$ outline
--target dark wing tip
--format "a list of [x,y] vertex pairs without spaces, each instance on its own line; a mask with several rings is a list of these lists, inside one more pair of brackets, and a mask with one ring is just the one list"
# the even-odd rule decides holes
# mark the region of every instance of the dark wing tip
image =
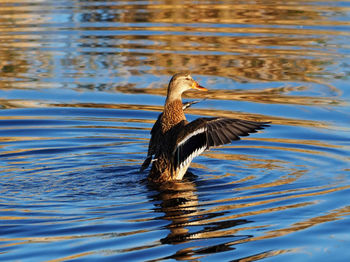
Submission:
[[261,129],[265,128],[266,127],[270,127],[271,121],[266,121],[268,122],[260,122]]
[[235,140],[239,140],[241,136],[249,136],[250,133],[255,133],[259,130],[263,129],[266,127],[268,127],[270,122],[259,122],[227,118],[217,118],[208,120],[207,124],[208,130],[208,147],[223,145]]
[[267,127],[270,127],[271,121],[260,122],[250,121],[246,121],[246,122],[255,124],[256,125],[257,125],[256,129],[263,129]]

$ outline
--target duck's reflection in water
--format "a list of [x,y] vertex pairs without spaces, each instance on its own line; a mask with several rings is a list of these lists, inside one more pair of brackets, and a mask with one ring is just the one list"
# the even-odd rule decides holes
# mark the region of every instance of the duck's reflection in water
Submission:
[[160,201],[160,210],[165,214],[163,218],[172,222],[167,226],[170,230],[170,234],[166,237],[160,240],[164,244],[168,244],[179,243],[187,241],[194,238],[189,232],[188,225],[193,223],[195,218],[198,214],[198,200],[195,183],[192,181],[185,180],[183,181],[173,182],[164,184],[159,187],[159,193],[158,197]]
[[[226,251],[235,249],[232,244],[232,240],[253,237],[250,235],[234,235],[240,229],[232,229],[239,225],[245,224],[251,222],[245,219],[236,219],[224,221],[220,221],[210,224],[207,221],[216,217],[223,216],[225,212],[219,210],[215,212],[208,213],[204,207],[202,208],[198,200],[197,187],[196,182],[193,175],[187,173],[185,177],[182,181],[175,181],[164,183],[160,185],[150,185],[151,189],[156,189],[158,193],[152,197],[156,204],[156,211],[165,214],[160,218],[171,222],[166,226],[170,232],[165,238],[160,239],[161,244],[171,244],[175,245],[198,240],[203,239],[211,240],[204,246],[201,244],[194,244],[193,247],[187,247],[179,250],[174,254],[168,257],[175,258],[179,260],[196,259],[207,254]],[[218,241],[218,239],[224,237],[229,237],[229,239]]]

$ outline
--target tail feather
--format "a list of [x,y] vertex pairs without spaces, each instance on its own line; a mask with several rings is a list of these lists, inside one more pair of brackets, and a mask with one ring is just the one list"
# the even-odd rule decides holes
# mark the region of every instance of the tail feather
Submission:
[[152,159],[152,155],[151,155],[147,156],[147,157],[143,163],[140,169],[140,172],[144,171],[149,165],[150,164]]

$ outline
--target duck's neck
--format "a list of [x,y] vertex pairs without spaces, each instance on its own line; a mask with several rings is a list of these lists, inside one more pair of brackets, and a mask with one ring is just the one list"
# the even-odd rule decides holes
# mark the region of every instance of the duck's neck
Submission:
[[164,108],[162,119],[162,132],[164,133],[183,120],[186,120],[183,109],[183,107],[181,99],[170,100],[168,99],[167,98]]

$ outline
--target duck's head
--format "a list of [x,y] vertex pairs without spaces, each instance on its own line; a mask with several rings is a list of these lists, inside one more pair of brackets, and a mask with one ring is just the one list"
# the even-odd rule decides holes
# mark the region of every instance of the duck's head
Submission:
[[173,100],[174,99],[181,99],[181,97],[182,93],[188,90],[192,89],[196,89],[202,91],[207,91],[207,89],[201,86],[194,80],[193,79],[189,73],[176,73],[171,79],[168,86],[167,97],[167,99]]

